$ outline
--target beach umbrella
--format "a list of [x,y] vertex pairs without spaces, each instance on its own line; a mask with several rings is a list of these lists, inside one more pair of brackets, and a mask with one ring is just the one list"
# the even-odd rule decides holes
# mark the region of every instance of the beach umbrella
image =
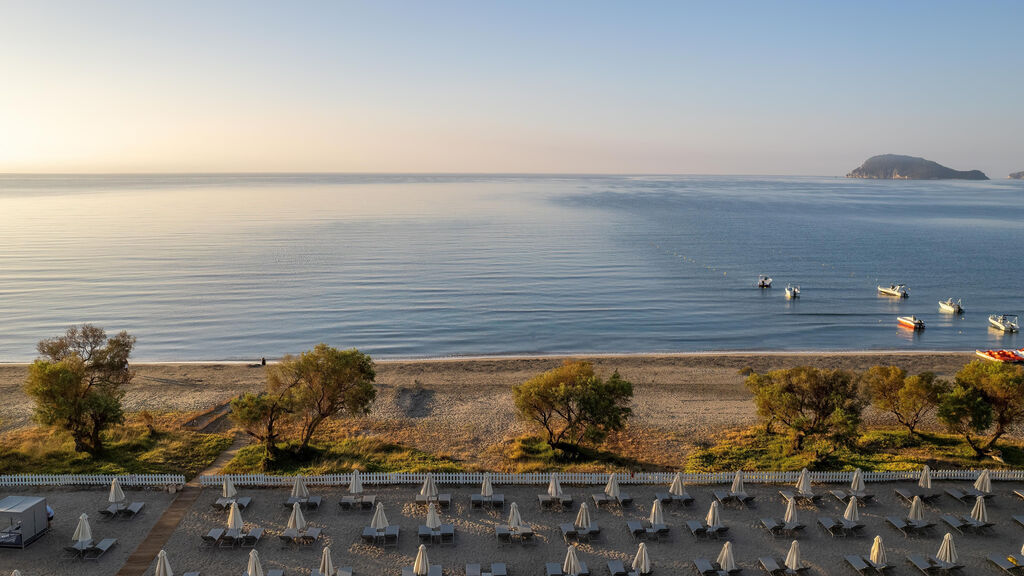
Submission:
[[972,509],[970,517],[979,522],[986,523],[988,522],[988,517],[984,496],[978,496]]
[[745,490],[743,480],[743,476],[742,471],[737,471],[735,474],[734,479],[731,486],[731,492],[734,494],[745,494]]
[[306,531],[307,523],[301,510],[301,505],[296,501],[293,505],[291,514],[287,523],[287,528],[301,532]]
[[354,469],[351,475],[349,490],[349,494],[362,494],[363,488],[361,479],[360,474],[358,469]]
[[576,546],[572,545],[568,549],[563,565],[563,572],[568,575],[573,576],[579,576],[582,571],[582,567],[577,556],[576,550]]
[[608,497],[617,499],[620,493],[619,485],[615,474],[611,473],[605,487],[604,492]]
[[669,494],[677,496],[681,496],[685,493],[684,482],[683,484],[681,473],[677,472],[674,477],[672,482],[669,488]]
[[418,550],[413,567],[413,573],[419,576],[426,576],[429,571],[429,561],[425,545],[420,544]]
[[554,498],[562,498],[562,489],[555,473],[551,473],[550,479],[547,491],[548,495]]
[[844,519],[850,521],[855,522],[859,521],[859,512],[857,500],[856,496],[851,496],[848,503],[843,515]]
[[119,504],[125,501],[125,495],[116,476],[111,482],[108,498],[108,502],[112,504]]
[[157,557],[157,563],[155,569],[155,576],[173,576],[173,572],[170,565],[166,552],[164,550],[160,550]]
[[640,542],[638,549],[631,566],[633,570],[638,574],[644,575],[650,573],[651,569],[651,564],[645,543]]
[[92,533],[87,514],[83,513],[80,516],[79,521],[73,536],[74,541],[82,543],[87,543],[92,541]]
[[378,502],[370,526],[377,531],[382,531],[389,526],[388,520],[384,512],[384,508],[382,503]]
[[850,486],[850,490],[855,493],[862,493],[865,491],[865,487],[862,475],[861,469],[857,468],[853,473]]
[[20,571],[15,569],[12,573],[11,576],[21,576],[21,575]]
[[952,537],[951,533],[947,533],[944,537],[938,552],[937,557],[940,561],[947,563],[954,564],[958,561],[958,557]]
[[329,546],[325,546],[322,553],[319,569],[319,573],[323,576],[336,576],[336,572],[331,555]]
[[590,527],[591,523],[591,518],[588,507],[586,503],[582,503],[576,518],[575,523],[575,527],[586,529]]
[[493,496],[493,488],[491,480],[491,476],[489,472],[484,472],[483,479],[481,487],[481,495],[484,497],[489,498]]
[[711,505],[705,521],[709,527],[715,527],[720,526],[719,509],[719,505],[717,501],[713,501]]
[[652,526],[665,524],[663,516],[663,511],[661,501],[657,499],[655,499],[652,504],[651,512],[648,519]]
[[924,465],[919,478],[918,486],[924,489],[930,490],[932,487],[932,483],[930,469],[928,465]]
[[798,541],[794,540],[792,543],[785,560],[785,566],[791,570],[798,570],[803,566],[800,557],[800,549]]
[[798,522],[797,509],[795,499],[789,499],[787,503],[786,511],[784,517],[784,522],[787,524],[794,524]]
[[291,498],[304,499],[309,499],[309,491],[304,481],[303,477],[300,475],[295,477],[291,493]]
[[812,489],[809,471],[805,467],[801,472],[798,480],[796,484],[796,489],[799,494],[803,495],[812,494]]
[[869,557],[872,563],[876,565],[885,565],[887,562],[885,550],[881,536],[876,535],[871,548]]
[[246,575],[249,576],[264,576],[264,574],[257,551],[254,549],[250,551]]
[[727,541],[724,544],[717,558],[717,562],[722,570],[728,572],[732,571],[736,569],[736,564],[734,558],[731,542]]
[[978,478],[974,484],[974,488],[977,490],[987,494],[991,492],[991,483],[990,474],[989,470],[985,470],[980,473]]
[[229,476],[225,475],[222,482],[222,498],[233,498],[238,494]]
[[240,511],[236,502],[232,502],[230,508],[227,524],[227,528],[230,530],[241,530],[243,527],[243,520]]
[[923,520],[923,502],[919,496],[915,496],[911,503],[911,505],[907,519],[914,522],[919,522]]
[[434,503],[430,503],[428,507],[426,519],[426,526],[432,530],[436,530],[440,528],[441,524],[441,521]]
[[438,494],[438,490],[432,473],[428,472],[420,491],[420,495],[428,498],[436,498]]
[[519,510],[517,505],[514,501],[510,507],[509,515],[508,520],[508,526],[510,530],[514,531],[519,529],[522,525],[522,521]]

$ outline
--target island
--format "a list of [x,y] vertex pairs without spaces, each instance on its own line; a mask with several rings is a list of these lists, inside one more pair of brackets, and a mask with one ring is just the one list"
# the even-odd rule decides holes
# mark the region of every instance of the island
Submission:
[[980,180],[989,180],[987,176],[979,170],[960,171],[949,168],[923,158],[901,155],[885,154],[869,158],[859,167],[847,174],[846,178],[932,180],[947,179]]
[[1012,179],[1024,179],[1024,171],[1021,171],[1009,174],[1009,178]]

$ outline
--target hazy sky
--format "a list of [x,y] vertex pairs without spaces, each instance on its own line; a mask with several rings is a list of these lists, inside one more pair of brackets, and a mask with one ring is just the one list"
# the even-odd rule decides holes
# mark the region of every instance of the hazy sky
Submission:
[[958,169],[981,169],[994,179],[1024,168],[1024,2],[859,1],[647,2],[381,2],[185,2],[0,0],[0,172],[279,171],[715,173],[843,175],[870,155],[889,152],[921,155]]

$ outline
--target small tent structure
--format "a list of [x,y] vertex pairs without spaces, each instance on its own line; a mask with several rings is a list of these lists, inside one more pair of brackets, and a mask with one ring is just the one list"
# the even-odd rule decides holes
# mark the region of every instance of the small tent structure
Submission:
[[45,498],[26,496],[9,496],[0,500],[0,547],[15,548],[25,548],[48,531],[48,520],[46,502]]

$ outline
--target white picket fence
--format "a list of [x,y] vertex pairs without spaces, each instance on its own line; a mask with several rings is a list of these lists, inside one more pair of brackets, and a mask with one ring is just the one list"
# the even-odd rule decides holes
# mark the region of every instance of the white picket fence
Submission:
[[[360,473],[362,484],[374,485],[422,484],[427,473]],[[228,475],[236,486],[265,487],[291,486],[295,477],[263,474],[234,474]],[[516,485],[546,485],[550,479],[550,473],[499,473],[490,473],[493,484]],[[791,484],[797,481],[800,473],[791,471],[743,471],[743,480],[749,483],[778,484]],[[616,473],[619,484],[650,485],[669,484],[675,476],[675,472]],[[435,483],[455,485],[476,485],[482,482],[484,472],[434,472]],[[604,485],[608,480],[608,473],[586,473],[558,472],[559,483],[573,485]],[[682,474],[683,481],[688,484],[729,484],[734,480],[735,472]],[[919,480],[920,470],[893,472],[863,472],[864,482],[877,482]],[[306,484],[313,486],[347,486],[351,481],[351,474],[331,474],[302,477]],[[982,471],[976,470],[932,470],[932,480],[959,480],[974,481]],[[850,483],[853,473],[849,471],[837,472],[810,472],[811,480],[816,483]],[[1024,481],[1024,470],[990,470],[992,481]],[[205,475],[200,477],[201,486],[219,486],[226,475]]]
[[161,487],[173,485],[180,486],[185,485],[185,479],[183,475],[169,474],[141,474],[119,475],[108,474],[90,475],[84,475],[30,474],[20,474],[16,475],[0,475],[0,487],[37,486],[109,486],[115,476],[123,487],[143,487],[152,486]]

